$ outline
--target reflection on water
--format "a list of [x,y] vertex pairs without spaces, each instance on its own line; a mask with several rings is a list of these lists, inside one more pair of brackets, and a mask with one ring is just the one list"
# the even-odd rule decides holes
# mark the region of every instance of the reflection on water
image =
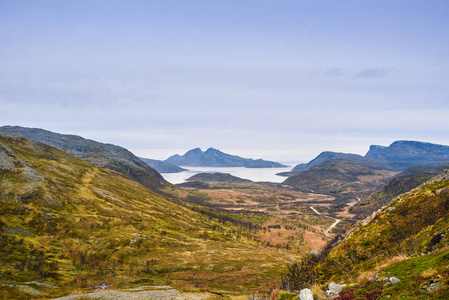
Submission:
[[284,181],[286,177],[276,175],[276,173],[285,172],[289,171],[298,163],[285,163],[291,167],[277,168],[255,168],[233,167],[183,167],[184,168],[189,170],[178,173],[161,173],[165,180],[173,184],[183,183],[188,178],[196,174],[201,173],[213,173],[217,172],[224,173],[228,173],[234,176],[242,178],[251,180],[256,182],[260,181],[275,182],[279,183]]

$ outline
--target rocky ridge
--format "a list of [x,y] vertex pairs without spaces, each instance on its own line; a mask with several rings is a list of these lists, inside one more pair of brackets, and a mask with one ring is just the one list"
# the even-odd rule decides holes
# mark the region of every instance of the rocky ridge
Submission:
[[106,144],[84,138],[74,135],[61,134],[37,128],[28,128],[16,126],[4,126],[0,128],[0,133],[21,136],[39,142],[43,143],[69,153],[74,156],[84,160],[100,168],[107,168],[116,171],[124,176],[140,183],[153,190],[157,190],[168,184],[158,172],[146,164],[125,148],[110,144]]

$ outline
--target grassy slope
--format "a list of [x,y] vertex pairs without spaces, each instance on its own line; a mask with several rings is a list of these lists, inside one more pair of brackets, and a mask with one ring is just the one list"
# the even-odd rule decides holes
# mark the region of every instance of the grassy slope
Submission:
[[283,254],[271,249],[258,249],[257,230],[221,221],[218,214],[213,218],[191,210],[197,206],[188,204],[184,207],[110,170],[100,169],[84,161],[49,146],[14,136],[0,135],[0,176],[1,181],[0,224],[0,294],[17,297],[33,297],[22,290],[3,285],[36,280],[51,283],[58,288],[39,287],[45,297],[62,295],[105,282],[110,283],[115,287],[124,287],[136,284],[168,284],[194,290],[206,290],[226,294],[240,294],[271,284],[279,275],[281,263],[286,259]]
[[392,178],[388,183],[388,184],[381,189],[375,192],[365,199],[363,199],[350,209],[350,212],[356,214],[365,216],[370,213],[377,210],[383,206],[389,204],[394,198],[415,188],[426,182],[436,175],[440,174],[444,170],[449,168],[449,162],[432,166],[417,166],[406,169]]
[[[385,207],[351,229],[346,238],[336,247],[331,250],[328,254],[316,267],[321,282],[333,280],[357,284],[343,293],[342,299],[397,299],[404,296],[408,299],[447,299],[449,295],[449,250],[447,246],[449,242],[448,232],[449,228],[449,174],[446,172],[417,188],[398,197],[389,207]],[[395,276],[401,279],[400,283],[390,286],[383,283],[371,283],[366,279],[378,272],[383,277]],[[435,292],[426,292],[426,287],[435,282],[439,283],[439,290]],[[436,235],[442,233],[446,235],[434,245],[428,244]],[[422,257],[421,253],[429,253]],[[368,298],[371,293],[373,298]],[[436,252],[429,252],[438,249]],[[376,297],[374,292],[378,293]]]

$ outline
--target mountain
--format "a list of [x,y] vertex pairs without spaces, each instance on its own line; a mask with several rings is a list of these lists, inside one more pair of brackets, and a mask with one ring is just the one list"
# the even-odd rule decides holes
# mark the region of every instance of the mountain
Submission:
[[235,167],[258,168],[288,167],[279,163],[260,159],[255,160],[227,154],[215,149],[210,148],[203,152],[199,147],[188,151],[182,156],[177,154],[170,157],[166,160],[164,162],[180,166],[205,167]]
[[384,184],[386,180],[396,173],[375,168],[349,160],[339,159],[330,159],[286,179],[283,183],[284,184],[304,189],[309,189],[318,193],[331,194],[366,193]]
[[[189,291],[198,291],[198,285],[203,290],[225,295],[244,294],[249,286],[259,289],[276,280],[280,270],[277,263],[286,257],[275,249],[261,249],[258,240],[264,233],[260,225],[235,219],[230,215],[190,203],[167,198],[134,181],[110,169],[97,167],[90,163],[46,144],[14,135],[0,134],[0,299],[52,299],[70,294],[74,295],[94,291],[94,287],[103,284],[112,285],[111,289],[128,291],[137,287],[144,290],[169,285]],[[261,281],[261,265],[265,265]]]
[[159,173],[138,158],[128,150],[119,146],[97,142],[74,135],[61,134],[41,129],[33,128],[27,128],[16,126],[4,126],[0,128],[0,133],[9,134],[25,137],[32,140],[38,141],[69,153],[98,167],[111,169],[154,190],[160,189],[167,183]]
[[426,166],[449,162],[449,146],[428,143],[415,141],[395,141],[388,147],[376,145],[372,145],[365,156],[353,154],[333,152],[323,152],[306,164],[299,164],[293,168],[290,172],[279,173],[278,175],[285,176],[290,176],[304,171],[329,159],[345,159],[364,164],[372,167],[396,171],[401,171],[413,166]]
[[364,158],[387,163],[385,164],[394,170],[404,170],[413,166],[420,166],[433,165],[445,162],[449,162],[449,146],[413,141],[396,141],[388,147],[372,146]]
[[156,160],[152,159],[139,157],[140,161],[141,160],[160,173],[177,173],[185,171],[187,171],[187,169],[182,168],[175,165],[164,162],[160,160]]
[[191,182],[196,181],[214,183],[247,183],[252,182],[251,180],[239,178],[228,173],[221,173],[218,172],[214,173],[202,173],[196,174],[185,180]]
[[355,224],[342,235],[329,242],[320,254],[307,257],[288,268],[285,285],[299,289],[316,282],[321,287],[331,281],[349,284],[340,294],[340,299],[422,299],[449,299],[449,267],[448,263],[449,251],[449,236],[447,232],[449,225],[449,171],[446,170],[420,186],[397,197],[387,206],[383,207],[365,219]]
[[363,163],[364,159],[362,156],[355,154],[343,153],[326,151],[321,153],[315,158],[308,163],[302,163],[295,166],[291,171],[278,173],[277,175],[284,176],[290,176],[309,169],[326,161],[332,159],[341,159],[348,160],[356,162]]

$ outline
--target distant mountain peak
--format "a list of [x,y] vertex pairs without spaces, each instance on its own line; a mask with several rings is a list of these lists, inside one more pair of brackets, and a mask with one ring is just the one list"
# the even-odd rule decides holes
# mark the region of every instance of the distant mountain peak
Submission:
[[325,151],[321,153],[315,158],[308,163],[299,164],[293,168],[290,172],[279,173],[279,175],[290,176],[305,171],[330,159],[344,159],[361,163],[372,167],[390,170],[401,171],[413,166],[429,166],[449,162],[449,146],[417,141],[405,140],[399,140],[394,142],[389,146],[371,145],[368,152],[363,156],[352,154]]
[[215,148],[209,147],[206,151],[202,151],[199,147],[188,151],[182,156],[177,154],[170,157],[166,160],[164,162],[179,166],[206,167],[237,167],[258,168],[287,167],[279,163],[260,159],[255,160],[250,158],[243,158],[238,156],[227,154]]

